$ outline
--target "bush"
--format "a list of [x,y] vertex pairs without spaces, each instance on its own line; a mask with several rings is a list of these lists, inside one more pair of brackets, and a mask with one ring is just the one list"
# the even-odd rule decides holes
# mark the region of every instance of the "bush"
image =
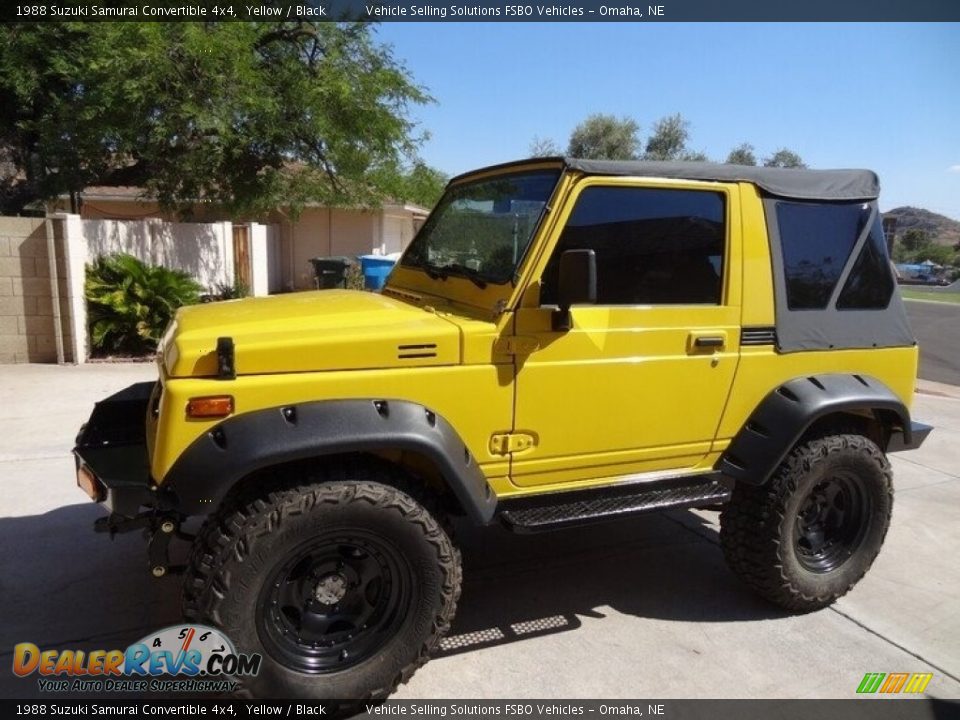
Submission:
[[344,284],[346,289],[361,290],[365,290],[364,277],[360,265],[355,263],[347,267],[345,274],[345,282]]
[[212,302],[239,299],[250,296],[250,290],[248,286],[238,280],[232,284],[222,283],[217,283],[213,293],[203,295],[199,298],[201,302]]
[[95,353],[106,354],[117,353],[139,355],[153,352],[167,326],[180,306],[198,302],[201,286],[185,272],[146,264],[131,255],[118,254],[101,257],[86,268],[85,294],[88,312],[88,324],[92,347]]

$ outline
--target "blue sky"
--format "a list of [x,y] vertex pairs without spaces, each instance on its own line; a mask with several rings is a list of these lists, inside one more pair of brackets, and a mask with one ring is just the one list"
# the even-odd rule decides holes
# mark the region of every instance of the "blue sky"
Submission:
[[690,147],[721,161],[731,148],[746,140],[762,158],[784,145],[798,152],[811,167],[865,167],[878,171],[882,182],[881,208],[912,204],[960,219],[960,24],[812,24],[498,23],[384,23],[376,32],[438,102],[413,113],[431,137],[420,153],[428,163],[450,174],[527,155],[533,136],[550,137],[564,148],[572,128],[591,112],[630,116],[640,124],[643,138],[659,117],[680,111],[690,123]]

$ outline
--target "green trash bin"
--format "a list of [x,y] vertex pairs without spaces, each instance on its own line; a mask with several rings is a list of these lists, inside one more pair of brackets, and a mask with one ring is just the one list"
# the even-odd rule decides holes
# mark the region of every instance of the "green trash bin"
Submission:
[[316,278],[317,286],[320,289],[344,288],[346,281],[346,271],[354,263],[351,258],[344,256],[314,257],[310,261],[313,266]]

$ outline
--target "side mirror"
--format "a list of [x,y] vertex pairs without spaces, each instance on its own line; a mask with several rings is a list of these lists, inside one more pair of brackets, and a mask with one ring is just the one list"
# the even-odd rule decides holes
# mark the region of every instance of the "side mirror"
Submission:
[[563,252],[560,259],[558,288],[557,293],[559,309],[553,312],[552,323],[553,331],[568,331],[571,327],[570,306],[577,304],[591,304],[597,301],[597,277],[595,252],[591,249],[575,249]]

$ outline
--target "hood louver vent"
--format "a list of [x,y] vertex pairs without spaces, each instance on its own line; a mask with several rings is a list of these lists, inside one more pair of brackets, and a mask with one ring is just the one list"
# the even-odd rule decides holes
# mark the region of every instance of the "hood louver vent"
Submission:
[[427,344],[407,344],[398,346],[398,359],[432,358],[437,356],[436,347],[435,343]]

